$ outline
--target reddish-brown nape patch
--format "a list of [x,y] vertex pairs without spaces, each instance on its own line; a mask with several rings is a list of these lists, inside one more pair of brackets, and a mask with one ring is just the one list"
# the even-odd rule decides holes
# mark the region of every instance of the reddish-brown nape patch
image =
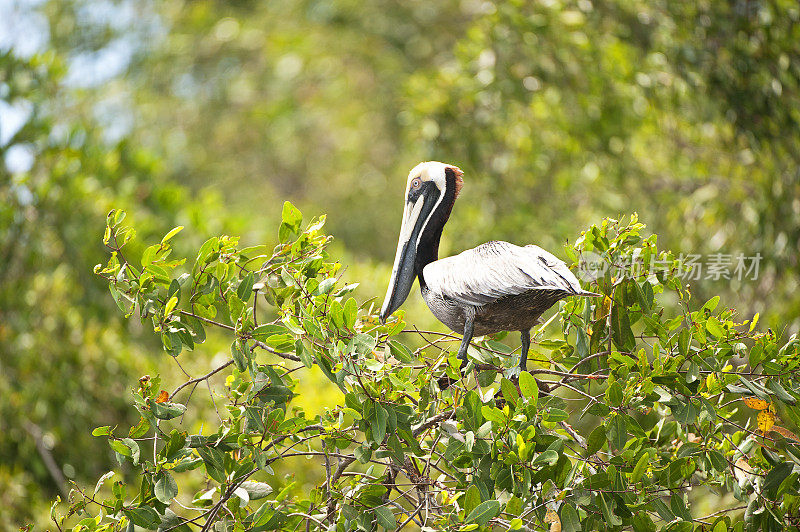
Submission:
[[454,199],[457,198],[463,185],[463,181],[462,177],[464,172],[459,168],[455,166],[449,167],[452,169],[455,175],[455,194]]

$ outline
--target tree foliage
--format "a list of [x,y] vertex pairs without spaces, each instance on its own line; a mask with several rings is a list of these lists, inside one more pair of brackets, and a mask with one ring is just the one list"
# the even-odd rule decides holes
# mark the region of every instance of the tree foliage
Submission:
[[[237,234],[246,242],[266,242],[268,229],[281,222],[281,198],[288,197],[307,213],[328,212],[328,229],[337,237],[330,249],[358,282],[359,319],[368,316],[371,298],[383,295],[401,206],[388,203],[404,170],[427,158],[456,163],[466,171],[466,184],[441,243],[445,255],[493,238],[538,244],[559,254],[560,244],[603,217],[634,211],[676,256],[744,253],[762,256],[759,279],[685,279],[696,301],[736,302],[739,322],[761,315],[757,330],[772,330],[781,346],[800,328],[798,280],[800,211],[798,169],[799,9],[789,0],[696,3],[631,0],[517,2],[423,1],[353,3],[349,0],[147,2],[123,0],[52,0],[4,4],[0,18],[0,423],[0,529],[30,523],[47,527],[49,499],[72,480],[83,486],[113,466],[115,453],[87,430],[95,425],[132,427],[141,416],[128,406],[125,391],[147,373],[177,387],[186,373],[200,377],[226,360],[232,340],[229,329],[208,326],[206,341],[176,366],[158,357],[161,339],[119,312],[106,287],[89,273],[104,256],[97,232],[110,208],[125,208],[140,237],[129,242],[124,255],[136,259],[174,225],[187,228],[170,241],[175,256],[193,256],[207,234]],[[304,408],[311,419],[345,397],[315,364],[291,374],[316,392],[294,396],[290,406]],[[300,459],[276,465],[274,476],[262,477],[278,487],[296,481],[293,493],[322,482],[317,461]],[[215,401],[201,400],[202,381],[181,426],[189,435],[216,429]],[[394,338],[414,352],[423,346],[429,359],[452,338],[434,333],[408,334]],[[405,307],[420,330],[443,331],[418,298],[411,297]],[[699,495],[689,497],[696,515],[708,514],[730,502],[731,493]],[[684,313],[678,292],[655,293],[667,316]],[[580,435],[590,434],[600,419],[587,415],[570,421]],[[568,328],[567,344],[583,350],[592,334]],[[204,480],[196,470],[180,482],[182,493],[194,493]],[[114,478],[136,483],[139,469],[119,467]],[[276,307],[260,303],[259,320],[277,319]],[[757,412],[743,407],[732,420],[742,426]],[[540,338],[556,338],[559,318],[540,332]],[[628,338],[623,319],[611,305],[621,337]],[[636,340],[645,319],[629,320]],[[776,402],[783,424],[797,431]]]
[[[670,252],[658,250],[655,236],[644,237],[638,219],[608,220],[589,228],[566,252],[576,265],[593,253],[605,267],[590,287],[604,296],[595,300],[574,298],[559,304],[560,334],[536,335],[529,369],[517,374],[518,354],[496,338],[481,338],[471,346],[466,368],[444,344],[451,335],[418,332],[428,343],[415,351],[403,340],[410,331],[400,314],[381,326],[370,303],[359,303],[341,277],[341,267],[325,250],[331,238],[322,233],[324,217],[302,226],[302,214],[288,202],[284,205],[277,246],[241,247],[235,236],[209,238],[189,263],[171,253],[180,227],[134,256],[127,252],[133,233],[121,210],[109,212],[104,242],[112,254],[107,264],[96,267],[122,312],[152,326],[168,355],[178,360],[201,348],[208,329],[221,329],[231,342],[229,357],[206,373],[169,386],[158,377],[142,377],[132,399],[141,419],[133,427],[98,427],[93,434],[107,440],[119,463],[135,471],[134,482],[118,480],[104,487],[115,471],[103,476],[94,489],[75,487],[66,516],[55,506],[53,516],[59,528],[77,519],[76,530],[122,530],[131,525],[159,530],[294,530],[301,526],[341,530],[397,529],[413,523],[433,529],[666,530],[724,529],[777,530],[797,526],[800,443],[791,429],[800,423],[797,338],[781,344],[773,333],[757,333],[756,322],[742,322],[717,297],[697,305],[681,279],[682,265]],[[295,372],[316,365],[345,395],[342,403],[311,418],[294,401],[313,392]],[[224,391],[218,398],[219,422],[197,433],[186,431],[184,420],[198,399],[192,393],[202,382],[224,376]],[[312,460],[323,474],[315,486],[299,486],[275,478],[299,457]],[[717,494],[727,505],[709,516],[694,512],[692,498],[706,490]],[[460,380],[443,392],[436,381],[443,373]]]

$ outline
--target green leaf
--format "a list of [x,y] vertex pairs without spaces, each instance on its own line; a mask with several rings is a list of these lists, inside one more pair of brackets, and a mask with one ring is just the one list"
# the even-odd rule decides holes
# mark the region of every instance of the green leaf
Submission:
[[313,354],[310,350],[306,348],[301,339],[297,339],[295,343],[295,352],[302,362],[307,368],[311,368],[314,363],[314,359]]
[[586,359],[589,355],[589,338],[585,330],[581,327],[577,327],[576,352],[580,360]]
[[141,266],[146,267],[153,263],[156,253],[159,249],[159,245],[151,245],[145,249],[142,255],[141,260]]
[[479,488],[475,485],[471,484],[469,488],[467,489],[463,503],[464,505],[465,515],[469,515],[481,502],[482,500]]
[[109,283],[109,289],[119,309],[124,312],[128,311],[122,296],[113,283]]
[[519,400],[519,394],[515,385],[509,380],[505,378],[501,378],[501,389],[503,396],[507,402],[515,406]]
[[614,343],[619,349],[630,352],[635,348],[635,339],[630,324],[628,316],[627,309],[622,306],[620,302],[615,302],[612,307],[611,312],[612,339]]
[[173,430],[170,435],[166,445],[159,454],[161,454],[168,459],[173,457],[177,452],[184,448],[187,438],[185,432],[180,432],[177,430]]
[[166,420],[172,419],[181,416],[187,408],[184,404],[168,402],[158,403],[154,401],[150,403],[152,412],[155,417],[159,419]]
[[[518,516],[522,513],[523,505],[522,500],[516,496],[512,496],[506,504],[505,513],[514,516]],[[478,498],[478,502],[472,507],[476,506],[481,501]],[[465,510],[467,514],[472,510]],[[476,486],[472,485],[471,488]]]
[[374,424],[372,427],[373,441],[378,444],[382,444],[385,436],[388,417],[388,415],[384,407],[377,402],[373,411],[374,420]]
[[609,524],[613,526],[617,526],[622,524],[622,520],[612,511],[615,506],[613,499],[602,493],[596,496],[596,501],[602,513],[604,520]]
[[689,524],[688,528],[683,524],[681,530],[686,530],[690,532],[692,529],[691,523],[692,519],[691,514],[686,503],[687,502],[683,495],[674,492],[670,498],[670,508],[673,514]]
[[609,440],[614,447],[618,450],[622,450],[624,447],[628,437],[626,422],[622,416],[618,414],[612,417],[608,422],[607,428]]
[[[122,440],[116,441],[112,440],[109,442],[114,450],[125,456],[130,457],[134,465],[138,465],[140,454],[140,449],[138,443],[134,440],[130,438],[123,438]],[[128,449],[128,453],[121,450],[120,445]]]
[[776,395],[778,399],[787,404],[791,405],[795,405],[796,401],[794,397],[790,395],[780,383],[775,378],[770,378],[767,382],[767,388],[772,391]]
[[277,324],[264,324],[259,326],[252,330],[251,335],[256,339],[263,341],[269,337],[273,335],[282,334],[286,334],[288,330],[285,325]]
[[623,399],[623,392],[621,387],[618,381],[616,381],[610,385],[606,391],[606,395],[610,405],[615,407],[619,407],[622,403]]
[[388,530],[394,530],[397,526],[397,522],[395,517],[393,513],[390,509],[385,506],[379,506],[375,508],[375,512],[378,524],[384,528]]
[[234,293],[228,293],[228,307],[230,318],[232,322],[236,322],[239,318],[244,316],[246,308],[244,302]]
[[344,326],[349,329],[353,331],[356,321],[358,309],[358,306],[354,298],[350,297],[346,302],[343,308]]
[[248,302],[253,292],[253,286],[255,281],[255,277],[253,272],[248,272],[242,279],[237,289],[237,295],[240,300],[244,302]]
[[506,418],[502,411],[495,407],[490,405],[483,405],[481,408],[481,412],[484,418],[488,420],[499,424],[503,424],[506,422]]
[[354,455],[358,461],[364,464],[368,463],[371,458],[372,452],[371,448],[367,445],[361,445],[354,448]]
[[397,463],[404,463],[405,457],[405,452],[404,448],[399,439],[395,433],[390,433],[386,444],[390,451],[392,456]]
[[718,517],[716,521],[714,522],[712,532],[727,532],[731,529],[730,524],[726,516],[721,516],[723,517]]
[[148,530],[155,530],[160,525],[161,521],[160,517],[154,508],[145,506],[127,509],[123,510],[124,515],[134,524]]
[[559,456],[557,452],[553,450],[546,450],[540,454],[534,459],[533,463],[534,465],[541,464],[545,464],[551,466],[555,464],[558,460]]
[[112,431],[110,426],[103,426],[95,428],[92,432],[92,436],[98,437],[100,436],[109,435],[113,432]]
[[565,410],[556,408],[547,408],[542,415],[543,420],[554,423],[562,421],[568,419],[569,415]]
[[377,339],[371,335],[362,333],[358,333],[351,339],[351,352],[354,352],[360,355],[366,355],[372,352],[372,350],[377,346]]
[[302,222],[302,213],[291,203],[285,200],[282,211],[282,222],[291,228],[292,231],[297,232]]
[[717,338],[722,338],[726,336],[725,330],[718,319],[714,316],[710,316],[707,320],[705,325],[708,332],[712,335]]
[[315,291],[315,295],[327,294],[331,291],[336,283],[336,278],[327,278],[320,282],[320,283]]
[[258,500],[266,497],[273,492],[273,488],[269,484],[262,482],[250,481],[246,481],[241,484],[241,486],[248,494],[250,500]]
[[601,471],[586,478],[585,483],[586,487],[591,490],[598,490],[607,487],[611,484],[611,481],[609,480],[608,473],[604,471]]
[[154,488],[154,494],[159,501],[165,504],[169,504],[173,498],[177,496],[178,492],[178,487],[176,482],[172,476],[166,471],[163,471],[159,476]]
[[634,532],[656,532],[656,527],[652,520],[646,512],[636,512],[633,518],[633,528]]
[[337,328],[342,328],[344,325],[344,321],[343,308],[340,302],[334,299],[330,301],[330,306],[328,312],[328,317],[330,318],[330,322]]
[[650,296],[649,300],[642,286],[635,282],[632,282],[636,295],[639,306],[643,313],[648,315],[651,314],[652,290],[648,281],[644,281],[643,285],[645,285],[650,288]]
[[403,344],[395,340],[389,340],[387,343],[390,349],[391,355],[395,357],[398,361],[406,363],[412,362],[414,360],[414,356],[410,349]]
[[719,472],[723,472],[727,470],[728,464],[723,455],[719,451],[715,450],[709,450],[708,456],[714,469]]
[[701,310],[711,312],[715,310],[720,300],[720,296],[714,296],[706,302],[703,306]]
[[225,456],[218,448],[204,446],[197,449],[197,450],[206,467],[206,470],[209,476],[218,482],[222,483],[226,481],[226,477],[224,465],[225,460]]
[[235,364],[237,369],[241,372],[246,371],[249,366],[248,360],[245,354],[241,348],[239,340],[234,340],[231,344],[231,351],[232,359]]
[[132,455],[130,448],[126,445],[120,440],[109,440],[108,443],[110,448],[121,455],[127,457],[131,457]]
[[142,416],[136,426],[132,427],[127,435],[132,438],[140,438],[146,434],[150,429],[150,421],[146,417]]
[[789,461],[784,462],[779,462],[767,475],[764,481],[763,490],[769,494],[774,498],[778,488],[784,480],[792,471],[793,467],[793,463]]
[[526,397],[531,405],[536,406],[538,399],[538,386],[534,377],[526,371],[522,371],[519,376],[519,384],[522,395]]
[[177,226],[171,230],[162,238],[161,243],[163,245],[165,244],[181,231],[185,227],[183,226]]
[[279,233],[278,231],[279,238],[279,242],[286,243],[289,239],[293,231],[291,227],[285,223],[281,223],[279,227]]
[[606,442],[606,432],[605,427],[601,424],[592,431],[587,439],[587,456],[590,456],[594,454],[602,448]]
[[739,376],[740,382],[752,393],[756,396],[760,398],[765,400],[769,400],[768,395],[765,389],[759,385],[756,384],[741,376]]
[[466,520],[469,523],[476,523],[480,526],[486,526],[490,520],[498,515],[500,510],[500,503],[495,500],[489,500],[478,505],[468,516]]
[[191,532],[191,529],[187,523],[187,520],[174,513],[171,509],[167,508],[161,518],[161,522],[158,530],[166,531],[167,530],[171,532]]
[[639,459],[633,469],[630,479],[633,484],[639,482],[644,474],[646,470],[647,466],[650,461],[650,457],[649,453],[645,452]]
[[582,530],[580,520],[574,505],[565,503],[561,510],[560,518],[562,527],[562,532],[577,532]]
[[659,498],[654,498],[650,504],[663,520],[669,522],[675,519],[675,516],[670,509],[663,500]]

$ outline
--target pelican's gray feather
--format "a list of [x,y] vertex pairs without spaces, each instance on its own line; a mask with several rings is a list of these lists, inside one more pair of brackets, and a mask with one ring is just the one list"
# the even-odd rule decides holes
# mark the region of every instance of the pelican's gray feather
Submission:
[[533,290],[542,290],[562,292],[566,295],[588,294],[583,291],[577,279],[561,260],[538,246],[530,245],[523,247],[502,241],[492,241],[454,256],[438,260],[425,266],[423,273],[424,280],[431,292],[467,305],[482,306],[507,296],[517,295]]

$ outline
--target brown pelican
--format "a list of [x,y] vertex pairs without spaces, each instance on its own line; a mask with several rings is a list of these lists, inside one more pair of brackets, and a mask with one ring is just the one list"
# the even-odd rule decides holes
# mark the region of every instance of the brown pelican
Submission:
[[390,282],[380,315],[382,322],[404,303],[417,276],[422,296],[435,317],[455,332],[464,334],[458,353],[459,359],[466,363],[466,352],[472,337],[504,331],[520,331],[522,347],[519,367],[525,370],[530,342],[530,331],[544,312],[562,298],[573,295],[599,296],[582,289],[577,279],[560,259],[535,245],[519,246],[504,241],[492,241],[451,257],[437,259],[441,233],[463,184],[463,173],[458,167],[438,162],[424,162],[411,169],[405,192],[405,204],[399,240]]

